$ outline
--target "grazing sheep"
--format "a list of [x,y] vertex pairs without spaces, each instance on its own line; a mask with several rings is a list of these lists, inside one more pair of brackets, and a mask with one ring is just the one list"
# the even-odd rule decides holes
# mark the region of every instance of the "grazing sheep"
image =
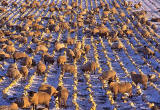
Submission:
[[75,53],[70,49],[67,50],[67,55],[69,58],[69,60],[70,58],[72,62],[75,57]]
[[48,93],[44,92],[36,92],[38,93],[31,91],[27,93],[29,94],[28,98],[29,96],[29,101],[33,107],[34,110],[37,110],[37,105],[39,104],[47,106],[45,107],[48,108],[48,110],[49,110],[49,105],[51,98],[51,97]]
[[149,57],[155,55],[155,52],[151,50],[151,49],[146,46],[144,46],[144,51],[143,49],[144,56],[145,54],[147,58],[151,58]]
[[36,47],[35,53],[37,54],[37,52],[42,51],[44,52],[42,53],[46,53],[48,50],[48,48],[47,47],[43,45],[40,45]]
[[18,106],[18,107],[23,109],[28,108],[31,106],[30,102],[29,101],[29,97],[27,96],[22,96],[21,98],[16,100],[15,102]]
[[12,79],[17,79],[21,77],[22,76],[19,71],[16,63],[9,65],[6,76],[7,76]]
[[21,63],[23,66],[27,66],[29,69],[32,65],[32,60],[33,58],[28,56],[24,58],[23,59]]
[[119,51],[124,48],[124,47],[121,41],[119,41],[114,43],[113,43],[111,47],[113,49],[118,49]]
[[57,59],[58,69],[60,65],[64,65],[67,61],[67,57],[65,55],[63,56],[59,56]]
[[55,95],[59,92],[52,86],[47,84],[42,84],[38,89],[38,91],[45,92],[52,96],[57,96]]
[[66,43],[70,45],[76,44],[75,43],[75,38],[67,37]]
[[19,59],[20,59],[24,58],[28,56],[25,52],[15,52],[13,55],[14,62]]
[[63,104],[65,108],[67,107],[67,103],[66,103],[69,95],[69,91],[67,90],[68,89],[62,86],[58,86],[57,89],[58,93],[56,97],[58,97],[59,106],[61,109],[62,105]]
[[84,52],[82,49],[76,48],[72,51],[75,53],[75,59],[78,60],[82,57],[81,56]]
[[45,64],[41,61],[39,61],[39,63],[37,65],[37,71],[38,75],[43,75],[44,71],[45,73],[46,68]]
[[22,66],[20,70],[20,72],[24,78],[25,79],[27,79],[29,70],[28,69],[26,66]]
[[55,44],[55,50],[58,51],[66,47],[65,46],[63,43],[57,42]]
[[116,78],[116,71],[112,70],[108,70],[108,71],[103,72],[101,76],[99,76],[99,79],[102,81],[106,80],[107,81],[114,81]]
[[137,85],[139,83],[141,83],[144,87],[144,89],[147,89],[148,78],[147,75],[143,74],[137,74],[136,72],[132,71],[131,74],[132,81]]
[[62,64],[62,68],[61,71],[62,69],[62,74],[66,73],[66,72],[74,74],[77,73],[77,70],[75,66],[70,64],[64,64],[63,66]]
[[89,44],[88,44],[84,46],[85,53],[87,54],[91,48]]
[[49,64],[53,64],[54,62],[54,57],[50,55],[47,53],[45,54],[43,54],[42,58],[44,59],[45,65],[48,61]]
[[132,97],[132,87],[131,83],[127,82],[118,82],[120,83],[116,82],[110,82],[109,85],[109,87],[114,94],[114,99],[118,98],[117,97],[117,94],[120,93],[124,94],[125,93],[129,93],[129,96]]
[[18,110],[18,105],[15,103],[11,103],[9,106],[5,105],[1,105],[0,108],[0,110]]
[[81,68],[83,72],[94,72],[95,75],[95,72],[98,67],[96,66],[99,65],[95,62],[86,62],[88,63],[84,64]]

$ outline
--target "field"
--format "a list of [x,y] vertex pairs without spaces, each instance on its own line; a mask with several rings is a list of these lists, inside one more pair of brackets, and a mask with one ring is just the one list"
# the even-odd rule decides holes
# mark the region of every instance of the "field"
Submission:
[[[27,95],[27,92],[32,90],[37,92],[40,85],[45,83],[53,86],[56,88],[61,85],[67,88],[69,92],[69,96],[67,102],[67,109],[70,110],[145,110],[151,110],[151,108],[155,108],[160,109],[160,6],[160,0],[131,0],[133,3],[122,0],[52,0],[1,0],[0,7],[0,48],[1,46],[0,55],[0,105],[9,105],[23,95]],[[35,60],[36,65],[28,68],[29,72],[27,79],[21,77],[16,79],[11,79],[6,76],[10,64],[14,63],[13,55],[15,51],[24,52]],[[97,78],[104,72],[112,69],[116,71],[116,82],[130,82],[133,86],[133,95],[130,99],[127,94],[118,94],[117,99],[114,100],[113,95],[106,80],[102,82]],[[36,49],[39,45],[43,45],[48,48],[48,53],[53,56],[54,62],[53,64],[45,63],[46,69],[44,75],[37,75],[37,67],[38,63],[42,58],[43,51],[37,51]],[[155,76],[152,80],[149,78],[147,90],[142,88],[144,88],[142,84],[135,85],[131,78],[131,72],[134,71],[138,74],[143,74]],[[67,57],[67,64],[72,64],[76,67],[77,72],[73,74],[67,72],[62,75],[61,70],[62,66],[58,67],[57,58],[61,55],[66,55]],[[76,58],[71,61],[69,57],[66,54],[68,49],[75,50],[77,42],[81,42],[80,50],[81,49],[83,53],[78,60]],[[97,69],[94,74],[93,72],[88,73],[81,70],[82,65],[92,61],[97,62]],[[62,109],[58,107],[58,100],[53,97],[50,103],[50,110]],[[56,41],[64,44],[66,48],[59,51],[55,50]],[[15,60],[19,70],[22,66],[23,59]],[[66,39],[70,37],[76,42],[72,44],[67,43]],[[11,52],[7,51],[7,45],[10,45],[16,49]],[[87,54],[84,49],[87,44],[91,47]],[[113,44],[121,44],[122,48],[113,48]],[[153,22],[153,18],[159,18],[159,21]],[[146,51],[150,50],[151,54]],[[39,108],[44,106],[38,106]],[[31,108],[26,108],[27,110]]]

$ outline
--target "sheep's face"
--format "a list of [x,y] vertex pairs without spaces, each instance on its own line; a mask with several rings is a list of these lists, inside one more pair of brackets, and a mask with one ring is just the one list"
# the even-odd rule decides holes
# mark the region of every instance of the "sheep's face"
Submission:
[[33,97],[36,92],[32,91],[29,91],[28,93],[29,97]]

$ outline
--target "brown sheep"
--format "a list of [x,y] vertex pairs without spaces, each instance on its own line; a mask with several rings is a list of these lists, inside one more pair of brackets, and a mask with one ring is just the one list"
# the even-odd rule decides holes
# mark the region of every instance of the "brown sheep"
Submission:
[[39,104],[47,106],[45,107],[48,108],[48,110],[49,110],[49,105],[51,98],[51,97],[48,93],[44,92],[36,92],[38,93],[31,91],[27,93],[29,94],[28,98],[29,96],[29,101],[33,107],[34,110],[37,110],[37,105]]
[[53,64],[54,62],[54,57],[50,55],[47,53],[45,54],[43,54],[42,59],[44,60],[45,64],[48,63],[49,64]]
[[85,53],[87,54],[91,48],[89,44],[88,44],[84,46]]
[[58,68],[60,65],[64,65],[67,61],[67,58],[64,54],[64,56],[59,56],[57,59]]
[[16,63],[9,65],[6,76],[7,76],[12,79],[17,79],[21,77],[22,76],[19,71]]
[[74,74],[77,73],[77,70],[75,66],[70,64],[66,64],[62,65],[61,71],[62,69],[62,74],[66,73],[66,72]]
[[47,47],[43,45],[40,45],[36,47],[35,53],[37,54],[37,52],[42,51],[45,53],[49,50],[48,49]]
[[45,64],[41,61],[39,61],[39,63],[37,65],[37,74],[40,75],[41,75],[45,72],[46,68]]
[[52,96],[57,96],[55,95],[59,92],[52,86],[47,84],[42,84],[38,89],[38,91],[45,92]]
[[132,87],[131,83],[127,82],[118,82],[120,83],[116,82],[110,82],[109,85],[109,87],[114,94],[114,99],[118,98],[117,97],[117,94],[120,93],[124,94],[125,93],[129,93],[129,96],[132,97]]
[[57,42],[55,44],[55,50],[58,51],[66,47],[65,46],[63,43]]
[[94,75],[97,68],[97,63],[95,62],[88,62],[81,67],[81,68],[83,72],[94,72]]
[[106,80],[107,81],[114,81],[116,78],[116,71],[112,70],[108,70],[108,71],[103,72],[101,76],[99,76],[99,79],[102,81]]
[[18,110],[18,105],[15,103],[11,103],[9,106],[5,105],[1,105],[0,108],[0,110]]
[[114,43],[113,43],[111,47],[113,49],[118,49],[119,51],[124,48],[124,47],[121,41],[119,41]]
[[151,49],[146,46],[144,46],[144,51],[143,49],[144,56],[145,54],[147,58],[151,58],[149,57],[155,55],[155,52],[151,50]]
[[59,106],[61,109],[62,105],[63,104],[65,108],[67,107],[67,103],[66,103],[69,95],[69,91],[67,90],[68,89],[62,86],[58,86],[57,89],[58,93],[56,97],[58,97]]
[[25,52],[15,52],[13,55],[14,62],[19,59],[20,59],[24,58],[28,56]]
[[21,98],[16,100],[15,102],[18,106],[20,108],[24,109],[25,108],[29,108],[31,105],[29,101],[29,97],[27,96],[22,96]]
[[32,60],[33,58],[28,56],[24,58],[23,59],[21,63],[23,66],[27,66],[29,69],[32,65]]
[[25,79],[27,79],[29,70],[28,69],[26,66],[22,66],[20,69],[20,72],[24,78]]
[[143,74],[137,74],[136,72],[132,71],[131,74],[132,81],[137,85],[139,83],[141,83],[144,87],[144,89],[147,89],[148,78],[147,75]]

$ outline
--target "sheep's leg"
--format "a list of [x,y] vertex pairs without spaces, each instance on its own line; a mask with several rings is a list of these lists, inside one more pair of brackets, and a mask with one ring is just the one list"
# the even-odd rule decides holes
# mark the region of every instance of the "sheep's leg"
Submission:
[[58,98],[59,104],[59,108],[61,108],[61,98]]
[[66,100],[63,100],[65,110],[67,107]]
[[129,98],[132,98],[132,87],[129,91]]

